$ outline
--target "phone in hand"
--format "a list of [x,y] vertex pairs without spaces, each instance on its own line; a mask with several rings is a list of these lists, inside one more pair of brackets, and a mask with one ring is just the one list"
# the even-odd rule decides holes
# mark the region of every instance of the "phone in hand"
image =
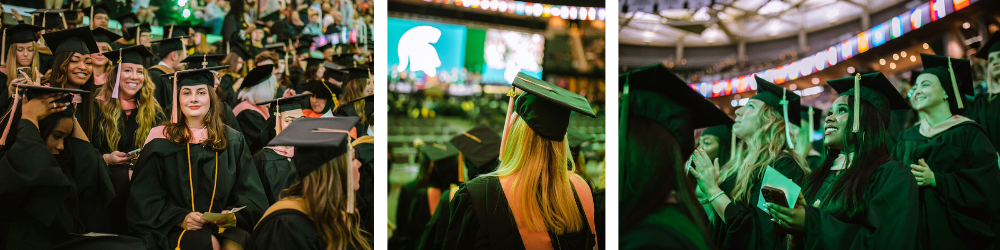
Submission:
[[762,195],[767,202],[783,206],[787,208],[790,205],[788,205],[785,193],[781,190],[773,187],[768,186],[764,186],[761,191]]
[[126,154],[126,158],[131,159],[137,157],[139,152],[142,150],[140,149],[136,149],[127,153]]
[[[31,71],[29,67],[18,67],[17,70],[17,76],[14,78],[24,78],[24,75],[28,75],[29,76],[31,75]],[[22,74],[23,72],[23,76]]]

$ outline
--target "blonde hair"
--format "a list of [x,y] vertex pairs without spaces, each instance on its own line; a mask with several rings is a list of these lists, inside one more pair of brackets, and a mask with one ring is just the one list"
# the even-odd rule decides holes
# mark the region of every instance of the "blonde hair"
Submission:
[[353,248],[367,250],[371,249],[363,235],[371,235],[360,229],[360,217],[357,212],[347,213],[347,207],[356,205],[348,203],[348,192],[355,192],[349,180],[348,175],[352,175],[351,163],[348,153],[325,163],[297,183],[282,191],[282,197],[298,197],[302,199],[306,215],[312,220],[321,237],[326,243],[325,249],[329,250]]
[[[117,78],[119,64],[110,68],[107,74],[106,83],[99,87],[96,94],[99,98],[94,98],[99,100],[101,115],[96,119],[100,119],[97,125],[103,132],[105,138],[93,138],[93,140],[105,140],[111,151],[118,151],[118,142],[121,138],[118,128],[124,121],[120,119],[123,111],[120,101],[111,97],[115,87],[115,82]],[[134,144],[135,148],[141,148],[150,130],[156,125],[157,117],[164,117],[164,112],[154,97],[155,86],[144,67],[143,72],[144,79],[142,86],[135,96],[135,100],[137,109],[136,119],[138,126],[134,138]],[[120,94],[124,91],[119,90]]]
[[528,230],[532,232],[540,232],[548,230],[556,234],[582,231],[586,226],[583,222],[573,194],[574,190],[570,175],[575,169],[572,157],[569,157],[569,146],[565,141],[554,141],[542,138],[531,129],[523,119],[517,118],[512,124],[506,142],[501,162],[496,171],[488,174],[490,176],[507,176],[517,173],[518,177],[514,181],[512,190],[521,200],[522,208],[519,212]]
[[275,77],[270,75],[261,83],[247,89],[241,90],[238,94],[238,99],[250,101],[252,103],[257,103],[262,102],[269,101],[274,99],[275,91],[277,87],[277,81]]
[[[757,116],[759,127],[750,137],[741,141],[737,147],[735,159],[731,160],[732,164],[720,177],[721,181],[730,176],[736,175],[736,183],[730,195],[735,203],[746,204],[751,200],[751,191],[753,184],[762,178],[763,172],[757,172],[758,169],[771,165],[785,154],[792,157],[795,162],[805,173],[809,172],[804,159],[787,145],[785,135],[785,121],[775,108],[767,105],[762,105]],[[757,174],[762,176],[753,176]]]
[[[6,68],[8,77],[5,86],[9,86],[13,80],[18,77],[17,68],[17,58],[16,49],[17,43],[12,43],[9,47],[6,54],[5,67]],[[35,52],[30,67],[32,69],[29,76],[33,82],[38,83],[40,79],[35,79],[37,74],[35,72],[39,67],[38,45],[33,42],[30,42]]]

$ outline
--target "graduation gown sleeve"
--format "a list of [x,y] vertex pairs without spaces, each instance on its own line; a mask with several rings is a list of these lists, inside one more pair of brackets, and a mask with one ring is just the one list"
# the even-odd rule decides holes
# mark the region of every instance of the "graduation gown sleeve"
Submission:
[[290,209],[282,209],[274,212],[263,219],[257,227],[252,236],[252,242],[246,249],[251,250],[286,249],[316,250],[322,250],[326,249],[326,244],[322,239],[311,220],[304,214],[296,210]]
[[[721,249],[784,249],[786,245],[785,234],[778,231],[770,220],[771,216],[756,206],[759,198],[761,186],[760,180],[755,180],[750,190],[750,199],[746,205],[735,202],[730,203],[726,208],[724,215],[724,222],[718,223],[714,227],[720,227],[724,238],[716,239]],[[774,162],[771,166],[782,174],[801,186],[805,173],[794,160],[791,156],[785,155]],[[732,198],[732,190],[724,190]]]
[[111,202],[116,196],[111,181],[108,167],[100,157],[101,155],[90,143],[70,136],[63,141],[72,152],[72,162],[62,163],[66,165],[73,165],[73,179],[79,202],[79,214],[87,232],[97,232],[118,233],[117,229],[112,227],[110,216],[114,216],[108,210]]
[[417,187],[417,182],[413,181],[402,186],[397,201],[397,206],[394,223],[396,227],[391,237],[388,242],[389,249],[397,249],[405,247],[409,240],[407,235],[409,222],[409,216],[411,209],[411,201],[415,194]]
[[[187,214],[191,213],[191,208],[182,207],[164,198],[170,195],[166,186],[169,179],[167,174],[161,169],[180,166],[169,166],[163,161],[149,153],[140,155],[133,173],[133,183],[139,185],[132,185],[126,211],[126,215],[130,231],[137,236],[143,238],[148,244],[163,247],[170,245],[165,234],[180,223]],[[170,146],[179,147],[164,139],[156,139],[146,144],[144,151],[151,152],[161,150],[179,151],[184,148],[178,149]]]
[[252,232],[256,224],[270,205],[267,200],[259,177],[254,169],[250,153],[242,136],[234,130],[228,129],[230,140],[228,151],[234,155],[229,156],[235,158],[238,169],[236,175],[235,184],[229,193],[229,204],[225,209],[230,209],[238,207],[246,206],[246,208],[236,213],[237,221],[237,226],[249,232]]
[[650,215],[641,221],[634,227],[622,232],[622,238],[619,240],[621,249],[627,250],[638,249],[666,249],[670,250],[709,249],[709,244],[701,230],[694,223],[691,219],[682,214],[675,208],[668,206]]
[[893,161],[883,164],[871,177],[868,191],[870,196],[865,210],[852,218],[847,218],[810,205],[806,206],[806,218],[804,234],[805,249],[913,249],[916,242],[916,223],[919,212],[916,182],[908,168],[897,162]]
[[416,249],[421,250],[441,249],[444,238],[448,228],[448,222],[450,214],[449,198],[451,190],[443,190],[434,215],[430,219],[430,220],[424,228],[423,233],[420,238],[419,244]]
[[[481,228],[480,222],[473,206],[472,196],[468,189],[466,189],[464,183],[457,192],[449,205],[451,214],[448,225],[442,244],[442,249],[490,249],[489,238]],[[520,244],[520,237],[515,230],[513,236],[517,238]]]
[[154,93],[154,97],[163,109],[166,113],[172,104],[171,99],[171,95],[170,90],[165,84],[165,79],[163,76],[165,72],[155,68],[148,68],[147,73],[155,87]]
[[232,75],[226,74],[220,80],[220,86],[222,93],[220,97],[223,102],[227,104],[231,107],[235,107],[239,102],[237,96],[235,92],[232,88],[235,83],[236,79]]
[[243,110],[236,117],[239,125],[242,129],[242,133],[245,138],[250,153],[254,153],[258,151],[266,145],[266,133],[265,128],[267,127],[266,120],[260,113],[252,110]]

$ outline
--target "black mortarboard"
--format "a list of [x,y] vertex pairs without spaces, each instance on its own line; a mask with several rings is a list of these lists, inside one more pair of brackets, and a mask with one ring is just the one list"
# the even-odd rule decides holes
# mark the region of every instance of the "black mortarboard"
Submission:
[[321,58],[317,58],[309,57],[304,60],[307,62],[307,67],[310,66],[320,66],[324,61],[325,60]]
[[[46,29],[59,28],[68,28],[64,26],[65,22],[64,16],[61,14],[68,11],[67,9],[37,9],[30,12],[32,15],[34,25],[41,26]],[[40,15],[36,18],[35,15]]]
[[[911,107],[902,96],[882,73],[876,72],[862,75],[831,80],[826,82],[841,96],[852,95],[860,95],[860,99],[866,101],[877,109],[886,126],[888,125],[891,119],[891,110],[908,109]],[[855,124],[859,123],[858,118],[859,112],[855,112]],[[859,110],[857,106],[853,110]]]
[[231,52],[236,54],[245,61],[250,61],[253,57],[248,51],[245,45],[240,42],[236,41],[230,41],[230,44]]
[[778,113],[783,115],[785,122],[786,140],[789,147],[794,149],[794,143],[789,135],[790,131],[790,125],[795,124],[799,124],[801,117],[800,118],[801,103],[800,96],[791,91],[786,89],[771,82],[763,79],[756,75],[753,76],[757,84],[757,94],[750,99],[759,100],[775,109]]
[[211,88],[215,86],[215,76],[211,71],[224,69],[230,67],[227,65],[224,66],[220,66],[204,68],[183,70],[184,71],[178,71],[173,74],[172,102],[171,115],[171,123],[176,123],[180,115],[178,105],[178,94],[182,86],[191,86],[206,85]]
[[88,26],[78,28],[49,33],[43,35],[44,40],[53,51],[53,56],[65,52],[74,52],[82,54],[87,54],[96,53],[100,51],[97,46],[95,39]]
[[154,43],[159,43],[159,48],[158,55],[161,57],[166,57],[170,53],[176,51],[182,51],[186,50],[184,43],[183,37],[174,37],[151,42]]
[[191,25],[182,25],[177,24],[171,25],[163,26],[163,38],[178,38],[190,36],[189,32],[190,32]]
[[0,49],[0,64],[5,63],[5,58],[7,54],[7,50],[11,44],[20,43],[28,43],[38,40],[35,33],[45,28],[39,26],[24,24],[19,24],[3,30],[3,37],[4,43]]
[[681,156],[689,156],[693,152],[695,144],[694,131],[699,128],[733,124],[733,120],[713,104],[691,88],[682,80],[661,64],[654,65],[619,75],[619,82],[623,82],[622,115],[621,131],[628,129],[627,120],[628,116],[639,116],[655,122],[671,133],[681,148]]
[[[12,106],[8,115],[6,115],[7,119],[4,119],[2,124],[6,125],[0,136],[0,146],[13,144],[15,136],[8,136],[11,131],[17,131],[17,124],[21,117],[20,106],[22,95],[24,100],[30,100],[38,96],[46,94],[56,94],[60,93],[73,94],[87,94],[91,92],[79,89],[72,89],[58,88],[43,86],[39,86],[20,84],[14,84],[16,88],[23,90],[24,91],[18,91],[14,98]],[[65,103],[69,104],[72,101],[73,95],[68,95],[52,102],[57,103]],[[67,110],[72,110],[72,108],[67,108]]]
[[323,165],[347,153],[350,148],[350,141],[349,131],[360,118],[354,117],[338,117],[334,118],[321,118],[299,119],[293,122],[284,130],[268,143],[268,146],[294,146],[293,162],[296,169],[296,173],[301,180]]
[[329,49],[333,47],[332,43],[328,43],[325,45],[321,46],[317,48],[317,51],[322,52],[323,52],[327,49]]
[[946,57],[920,53],[924,69],[920,75],[929,74],[937,76],[941,84],[941,86],[947,94],[949,105],[953,113],[957,113],[959,109],[964,109],[964,95],[973,95],[974,89],[972,82],[972,73],[971,64],[969,60]]
[[181,61],[188,64],[188,68],[196,68],[213,67],[218,65],[224,59],[226,55],[222,54],[216,54],[212,55],[205,54],[198,56],[189,56]]
[[311,52],[311,46],[309,45],[301,45],[298,47],[296,47],[296,53],[297,55]]
[[298,37],[299,46],[311,46],[312,42],[313,44],[313,39],[318,36],[310,35],[303,35]]
[[[116,50],[102,53],[108,60],[116,64],[120,63],[143,64],[145,58],[148,58],[153,56],[151,52],[144,46],[140,45],[136,45]],[[120,57],[121,61],[118,61]]]
[[519,72],[511,84],[515,87],[525,91],[516,98],[514,108],[517,113],[534,132],[543,138],[555,141],[563,141],[569,124],[570,115],[574,111],[592,117],[597,117],[589,103],[584,97],[555,85],[535,78],[523,73]]
[[371,73],[369,68],[357,67],[353,67],[344,69],[347,73],[347,80],[360,79],[366,79],[370,78],[370,73]]
[[191,28],[195,31],[193,32],[204,34],[212,34],[212,28],[203,26],[192,26]]
[[447,187],[448,184],[463,182],[464,174],[462,174],[463,169],[459,166],[458,156],[460,152],[451,142],[444,142],[442,143],[428,143],[418,148],[426,163],[431,165],[429,168],[430,179],[433,186],[438,187]]
[[372,115],[374,114],[374,94],[371,95],[369,95],[352,100],[348,101],[349,102],[344,105],[348,104],[352,104],[356,103],[360,101],[365,101],[364,108],[365,113],[365,117],[368,118]]
[[111,43],[123,37],[109,30],[102,28],[96,28],[92,30],[92,32],[96,42]]
[[[335,96],[342,94],[342,89],[339,87],[328,82],[321,80],[311,80],[306,83],[306,90],[314,94],[315,98],[330,100],[337,102],[337,98]],[[334,107],[339,106],[337,103],[334,103]]]
[[293,96],[279,98],[264,102],[256,103],[256,105],[269,105],[269,109],[275,112],[281,112],[295,110],[301,110],[302,108],[303,99],[308,97],[312,95],[311,93],[306,93],[302,94],[298,94]]
[[151,30],[151,25],[148,23],[143,23],[138,26],[139,27],[141,32],[144,33],[149,33],[153,30]]
[[359,65],[355,59],[356,54],[348,53],[344,53],[342,54],[338,54],[333,56],[333,62],[346,67],[356,67]]
[[264,47],[265,49],[277,52],[280,51],[284,51],[284,48],[285,44],[281,43],[271,43],[273,44],[268,44],[264,45]]
[[262,21],[269,21],[278,22],[281,20],[280,13],[282,11],[275,11],[271,13],[264,16],[259,19]]
[[138,18],[135,14],[130,12],[130,13],[123,14],[116,17],[115,18],[122,26],[124,28],[133,26],[131,25],[137,23],[138,23]]
[[324,79],[331,78],[339,82],[343,82],[347,76],[347,73],[344,68],[336,64],[325,62],[323,64],[326,69],[323,76]]
[[264,65],[253,68],[250,72],[248,72],[240,88],[241,89],[248,89],[257,85],[263,82],[269,78],[274,68],[274,64],[270,64],[268,65]]
[[996,32],[984,43],[982,47],[975,55],[976,57],[984,59],[988,58],[989,53],[993,52],[1000,51],[1000,32]]
[[[496,164],[492,164],[498,161],[502,138],[500,137],[498,133],[492,130],[486,124],[482,124],[462,134],[453,137],[450,141],[461,153],[464,160],[473,164],[479,174],[492,172]],[[491,168],[489,169],[480,169],[482,168]],[[474,171],[471,167],[469,170]]]
[[340,28],[335,24],[330,24],[325,28],[323,32],[325,35],[329,35],[333,34],[338,33],[340,32]]
[[575,155],[579,154],[580,151],[583,145],[584,144],[591,141],[595,138],[594,136],[584,132],[579,129],[573,127],[569,127],[567,131],[567,137],[571,152]]
[[99,3],[101,4],[92,5],[92,6],[85,9],[84,10],[88,16],[92,16],[98,14],[109,14],[110,8],[104,3]]

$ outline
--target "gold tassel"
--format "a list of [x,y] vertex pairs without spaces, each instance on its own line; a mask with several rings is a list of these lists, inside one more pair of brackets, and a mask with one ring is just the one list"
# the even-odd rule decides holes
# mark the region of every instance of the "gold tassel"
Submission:
[[462,152],[459,152],[458,157],[459,164],[458,165],[458,171],[457,169],[458,175],[458,182],[464,182],[464,176],[463,172],[464,164],[463,156]]
[[779,103],[782,105],[783,113],[783,117],[785,121],[785,129],[786,141],[790,149],[794,149],[795,147],[794,143],[792,140],[790,131],[791,121],[789,121],[788,109],[789,103],[787,99],[787,89],[782,88],[782,99]]
[[860,81],[861,77],[860,73],[856,73],[855,77],[854,92],[855,95],[853,109],[854,107],[854,112],[853,119],[854,119],[852,127],[852,133],[856,133],[859,131],[860,109],[860,102],[861,98],[860,87]]
[[[6,57],[5,51],[6,47],[6,33],[7,29],[5,29],[3,30],[2,39],[2,44],[0,44],[0,57]],[[5,61],[7,60],[0,60],[0,66],[1,66],[5,65]]]
[[959,109],[964,109],[962,94],[959,91],[958,83],[957,83],[955,74],[953,69],[952,66],[951,58],[947,58],[948,64],[948,69],[953,88],[958,106]]

